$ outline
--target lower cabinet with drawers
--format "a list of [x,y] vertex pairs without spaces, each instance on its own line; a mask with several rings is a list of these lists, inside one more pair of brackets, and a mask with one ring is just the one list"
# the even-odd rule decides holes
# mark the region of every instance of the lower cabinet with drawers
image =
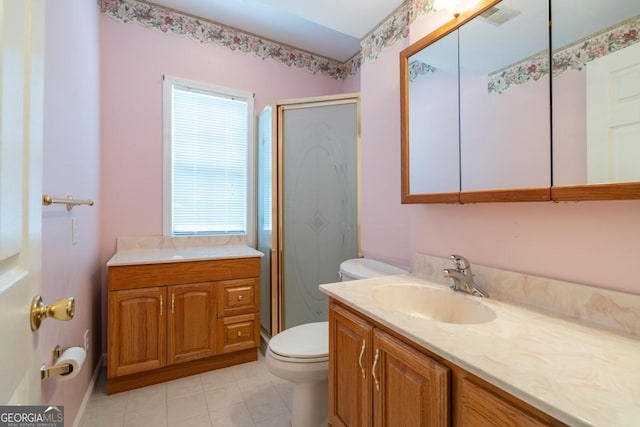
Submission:
[[260,258],[239,258],[154,264],[108,266],[108,335],[107,392],[113,393],[153,384],[224,367],[256,360],[259,343],[259,288]]

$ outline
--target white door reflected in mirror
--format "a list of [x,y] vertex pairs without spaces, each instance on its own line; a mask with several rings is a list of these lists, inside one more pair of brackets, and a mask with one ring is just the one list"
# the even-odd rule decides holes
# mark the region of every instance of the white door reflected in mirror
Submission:
[[587,64],[586,71],[587,87],[587,183],[619,182],[640,181],[640,117],[637,112],[640,111],[640,44],[636,44],[623,50],[598,58]]

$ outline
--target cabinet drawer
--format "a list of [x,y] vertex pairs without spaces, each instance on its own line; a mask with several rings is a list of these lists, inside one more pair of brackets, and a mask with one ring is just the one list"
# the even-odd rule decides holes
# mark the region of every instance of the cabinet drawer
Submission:
[[219,282],[218,285],[218,316],[219,318],[243,314],[254,313],[258,311],[259,279],[241,279]]
[[218,319],[217,335],[218,339],[217,343],[218,353],[227,353],[240,350],[254,348],[259,345],[259,318],[258,314],[249,314],[223,318],[225,319]]

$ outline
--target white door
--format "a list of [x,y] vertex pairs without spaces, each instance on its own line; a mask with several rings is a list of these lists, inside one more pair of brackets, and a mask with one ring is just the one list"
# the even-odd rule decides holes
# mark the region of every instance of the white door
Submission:
[[40,386],[38,351],[38,333],[31,331],[29,314],[32,297],[39,293],[41,280],[41,241],[42,153],[44,26],[45,0],[0,0],[0,262],[0,404],[40,404]]
[[640,42],[619,51],[594,60],[587,65],[587,177],[589,183],[640,181]]

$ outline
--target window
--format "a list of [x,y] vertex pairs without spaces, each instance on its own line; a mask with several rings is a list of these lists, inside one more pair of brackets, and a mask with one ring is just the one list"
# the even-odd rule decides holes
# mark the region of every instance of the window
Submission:
[[208,85],[164,76],[164,202],[163,229],[165,235],[245,234],[252,245],[255,220],[253,213],[253,94],[236,90]]

